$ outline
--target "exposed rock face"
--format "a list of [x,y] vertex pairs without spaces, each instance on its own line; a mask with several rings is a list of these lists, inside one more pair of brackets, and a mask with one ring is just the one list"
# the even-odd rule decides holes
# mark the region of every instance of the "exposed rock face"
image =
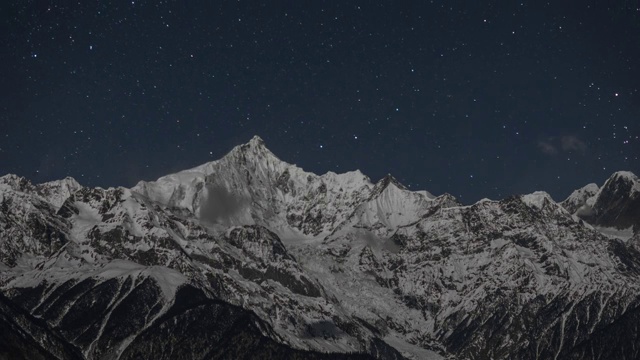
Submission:
[[634,233],[640,233],[640,181],[637,176],[630,172],[621,171],[613,174],[599,190],[595,184],[591,184],[575,192],[566,200],[562,204],[568,211],[575,214],[588,223],[597,227],[621,230],[628,229],[628,233],[622,238],[626,239]]
[[51,256],[63,247],[68,241],[68,233],[70,224],[62,218],[56,215],[56,207],[37,194],[33,185],[25,179],[10,175],[0,178],[0,262],[12,267],[17,265],[18,260],[25,254],[45,256]]
[[10,174],[0,179],[0,357],[79,359],[219,359],[281,359],[400,358],[441,359],[636,358],[637,326],[640,302],[640,235],[622,240],[598,233],[592,226],[626,228],[638,226],[638,180],[630,173],[615,173],[601,188],[590,184],[559,204],[542,192],[464,206],[451,196],[409,191],[390,175],[374,184],[359,172],[316,175],[279,160],[257,137],[217,161],[129,188],[85,189],[71,179],[40,185]]
[[602,226],[621,228],[633,227],[636,231],[640,225],[640,182],[636,176],[627,172],[618,172],[608,179],[598,194],[592,206],[593,215],[590,219],[592,223]]

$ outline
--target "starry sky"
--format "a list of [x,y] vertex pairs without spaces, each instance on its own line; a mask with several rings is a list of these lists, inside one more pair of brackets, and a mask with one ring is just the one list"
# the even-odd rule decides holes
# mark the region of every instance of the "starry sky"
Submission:
[[376,181],[389,172],[413,190],[425,189],[435,194],[449,192],[467,204],[485,197],[496,199],[543,189],[559,201],[589,182],[603,183],[615,170],[630,170],[640,175],[640,1],[631,1],[297,1],[58,1],[6,0],[0,6],[0,173],[17,173],[38,183],[73,175],[83,186],[132,186],[139,180],[150,180],[221,157],[232,148],[258,134],[279,158],[318,174],[359,169]]

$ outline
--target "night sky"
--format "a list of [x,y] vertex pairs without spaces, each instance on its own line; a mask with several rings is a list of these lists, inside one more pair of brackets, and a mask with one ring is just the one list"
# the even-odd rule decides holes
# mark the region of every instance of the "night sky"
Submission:
[[41,1],[7,0],[0,4],[0,173],[16,173],[38,183],[73,175],[83,186],[127,186],[217,159],[257,133],[279,158],[313,172],[360,170],[376,181],[389,172],[412,189],[425,189],[437,194],[449,192],[466,204],[485,197],[498,198],[545,189],[557,200],[563,200],[572,190],[593,181],[600,184],[616,170],[640,171],[640,1],[449,1],[346,2],[330,1],[270,1],[259,5],[257,1]]

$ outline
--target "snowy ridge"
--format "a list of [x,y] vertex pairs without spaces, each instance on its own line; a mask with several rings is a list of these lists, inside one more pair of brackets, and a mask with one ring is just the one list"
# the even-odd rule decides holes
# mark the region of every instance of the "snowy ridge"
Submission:
[[[209,223],[240,224],[247,225],[258,224],[267,225],[279,234],[289,233],[292,228],[307,234],[317,234],[330,231],[327,220],[334,224],[342,221],[350,214],[352,204],[368,195],[369,188],[373,186],[368,178],[358,171],[337,174],[330,172],[321,176],[310,173],[280,160],[267,149],[260,137],[254,137],[249,143],[235,147],[221,159],[175,174],[163,177],[154,182],[141,182],[131,190],[168,207],[183,208],[198,216],[202,220]],[[304,222],[308,219],[318,220],[316,222]]]
[[[39,186],[13,175],[0,177],[0,284],[3,295],[60,332],[61,339],[80,349],[84,358],[135,358],[143,340],[163,344],[168,340],[165,330],[180,331],[189,327],[168,324],[200,324],[199,305],[227,315],[205,318],[221,331],[235,320],[254,336],[268,338],[287,352],[302,350],[338,353],[365,353],[380,359],[584,358],[594,352],[608,358],[635,358],[638,354],[627,344],[640,334],[623,324],[640,322],[640,250],[638,232],[638,180],[632,173],[616,173],[600,188],[590,183],[559,204],[543,191],[495,201],[486,199],[464,207],[448,193],[436,197],[425,191],[410,191],[390,175],[374,183],[359,171],[315,175],[278,159],[257,136],[246,144],[235,147],[221,159],[150,182],[140,182],[133,188],[85,189],[70,179]],[[192,349],[211,351],[192,333]]]
[[70,177],[63,179],[35,185],[25,178],[13,174],[10,174],[0,177],[0,187],[9,188],[16,191],[28,193],[40,196],[44,200],[52,205],[56,210],[60,208],[66,199],[73,193],[82,187],[76,180]]
[[534,206],[539,209],[542,209],[550,204],[554,202],[550,195],[547,193],[542,191],[538,191],[533,193],[524,195],[523,194],[522,199],[527,205]]
[[579,189],[574,191],[571,195],[561,202],[561,205],[571,213],[575,213],[581,207],[586,204],[588,200],[596,195],[599,189],[596,183],[591,183]]
[[38,194],[48,201],[50,203],[58,210],[63,204],[65,200],[82,187],[76,180],[70,177],[68,177],[62,180],[47,182],[36,186]]
[[636,175],[627,171],[618,171],[608,178],[601,188],[591,184],[575,192],[561,204],[569,211],[590,224],[594,225],[596,229],[601,229],[603,234],[626,240],[635,233],[640,232],[640,181]]

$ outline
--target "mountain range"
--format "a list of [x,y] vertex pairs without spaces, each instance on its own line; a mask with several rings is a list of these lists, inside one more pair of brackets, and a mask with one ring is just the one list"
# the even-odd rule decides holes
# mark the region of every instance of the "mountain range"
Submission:
[[558,203],[543,191],[499,200],[484,200],[465,206],[448,194],[436,196],[426,191],[411,191],[390,175],[374,183],[361,172],[314,174],[278,159],[257,136],[235,148],[221,159],[129,188],[88,188],[69,178],[37,185],[12,173],[0,178],[0,359],[555,359],[638,359],[640,353],[640,180],[630,172],[616,172],[601,186],[589,183]]

